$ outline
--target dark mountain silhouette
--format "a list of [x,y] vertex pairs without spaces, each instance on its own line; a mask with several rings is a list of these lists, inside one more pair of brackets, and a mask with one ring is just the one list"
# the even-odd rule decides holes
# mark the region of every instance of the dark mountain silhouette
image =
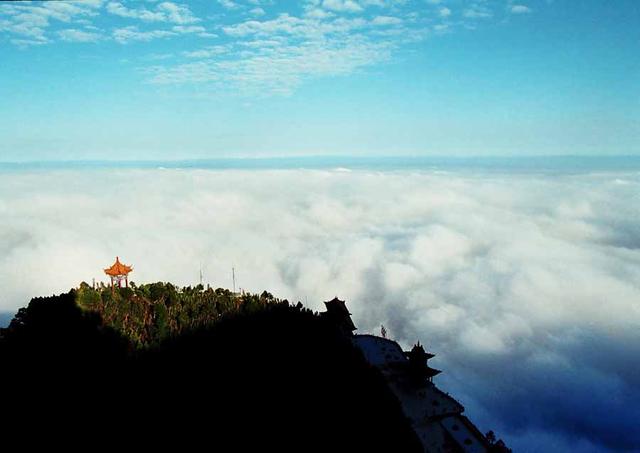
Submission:
[[28,307],[20,309],[6,329],[0,329],[0,360],[5,391],[2,403],[6,432],[25,443],[35,439],[68,447],[78,443],[86,448],[135,446],[147,448],[212,449],[216,451],[317,451],[423,451],[420,442],[381,372],[368,363],[341,326],[329,318],[265,293],[259,296],[199,288],[178,289],[166,283],[119,289],[81,287],[64,295],[33,299]]
[[419,444],[382,377],[370,368],[356,349],[331,325],[309,311],[284,301],[273,302],[251,313],[235,314],[214,324],[172,337],[153,347],[135,349],[129,339],[103,323],[99,313],[82,309],[76,302],[76,290],[62,296],[35,299],[18,313],[8,328],[1,332],[0,353],[7,392],[2,409],[13,427],[4,432],[53,433],[67,443],[92,433],[110,443],[131,445],[140,442],[148,446],[196,447],[206,445],[221,451],[243,451],[250,448],[305,451],[321,448],[337,451],[388,448],[397,451],[420,451]]

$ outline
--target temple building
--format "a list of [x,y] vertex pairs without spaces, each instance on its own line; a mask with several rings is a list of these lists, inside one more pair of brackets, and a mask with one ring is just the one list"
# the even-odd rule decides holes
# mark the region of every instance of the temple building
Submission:
[[418,342],[411,350],[405,353],[409,363],[409,367],[408,367],[410,375],[418,382],[425,380],[427,380],[432,383],[432,378],[442,371],[429,367],[427,361],[436,356],[425,351],[422,345]]
[[379,370],[398,399],[405,414],[422,444],[425,452],[440,452],[489,453],[508,450],[498,450],[498,444],[492,444],[463,413],[465,408],[451,396],[437,388],[432,379],[442,371],[430,367],[427,362],[435,355],[428,352],[418,343],[409,351],[404,352],[397,342],[380,336],[364,334],[354,336],[352,332],[356,330],[344,301],[335,298],[325,303],[327,311],[320,314],[325,318],[331,320],[346,334],[352,337],[352,341],[362,352],[368,363]]
[[111,285],[113,289],[116,285],[121,288],[124,280],[125,287],[128,287],[128,274],[133,271],[133,267],[123,264],[119,261],[119,257],[116,257],[115,263],[110,267],[104,270],[105,274],[109,276],[111,280]]
[[324,302],[326,308],[326,312],[321,313],[321,317],[329,320],[338,327],[341,331],[347,335],[353,335],[353,332],[357,329],[351,318],[351,314],[346,307],[345,301],[341,300],[336,297],[332,300]]

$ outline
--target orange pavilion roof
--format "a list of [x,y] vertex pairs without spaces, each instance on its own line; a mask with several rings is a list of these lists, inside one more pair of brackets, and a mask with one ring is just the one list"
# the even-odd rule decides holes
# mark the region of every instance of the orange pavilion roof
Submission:
[[131,272],[134,269],[130,266],[123,264],[119,261],[119,257],[117,257],[115,263],[110,267],[104,270],[105,274],[112,276],[125,275]]

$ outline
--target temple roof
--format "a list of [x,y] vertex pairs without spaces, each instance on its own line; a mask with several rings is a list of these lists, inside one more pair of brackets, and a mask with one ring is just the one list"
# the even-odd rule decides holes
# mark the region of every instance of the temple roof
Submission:
[[430,353],[425,351],[424,347],[419,343],[415,344],[411,350],[404,353],[410,360],[413,356],[413,359],[419,362],[425,361],[425,364],[427,360],[435,357],[435,354]]
[[357,329],[352,320],[351,315],[346,306],[344,301],[335,297],[332,300],[324,302],[326,307],[327,311],[320,314],[325,318],[331,319],[336,322],[349,332],[352,332]]
[[325,305],[328,311],[334,311],[344,313],[350,315],[351,315],[346,307],[345,302],[346,301],[341,300],[336,297],[334,297],[334,299],[324,302]]
[[426,376],[427,377],[433,377],[441,373],[443,371],[436,369],[432,368],[428,366],[427,365],[424,369],[424,373]]
[[105,274],[112,276],[126,275],[134,269],[130,266],[123,264],[119,261],[119,257],[116,257],[115,263],[110,267],[104,270]]

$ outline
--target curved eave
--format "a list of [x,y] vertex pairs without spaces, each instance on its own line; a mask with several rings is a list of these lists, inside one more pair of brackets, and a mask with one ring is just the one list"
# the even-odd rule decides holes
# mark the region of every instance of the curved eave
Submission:
[[133,271],[132,267],[125,266],[125,267],[116,269],[112,268],[104,269],[105,274],[109,275],[110,276],[115,276],[126,275]]
[[427,377],[433,377],[443,372],[440,370],[435,369],[427,367],[425,375],[426,373]]

